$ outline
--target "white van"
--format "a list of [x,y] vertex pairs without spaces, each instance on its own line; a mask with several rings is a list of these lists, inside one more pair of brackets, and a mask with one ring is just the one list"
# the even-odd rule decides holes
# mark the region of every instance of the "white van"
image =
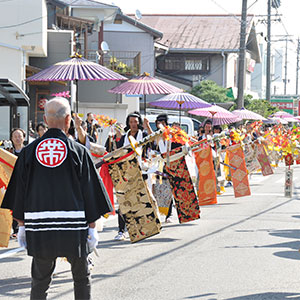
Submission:
[[[186,116],[181,116],[181,128],[185,131],[186,131],[189,136],[193,136],[197,135],[197,132],[202,123],[197,120]],[[153,131],[157,130],[155,123],[156,117],[157,119],[158,114],[147,114],[146,117],[149,121],[151,127]],[[177,115],[168,115],[168,122],[170,126],[175,122],[179,123],[179,116]]]
[[[189,136],[197,136],[197,134],[198,130],[201,125],[201,122],[200,122],[196,119],[185,116],[181,116],[181,128],[188,133]],[[98,143],[102,145],[105,145],[106,139],[107,139],[110,128],[101,128],[103,129],[98,129]],[[155,123],[155,121],[159,113],[157,114],[147,114],[146,117],[149,120],[152,130],[155,131],[157,130]],[[174,122],[179,122],[179,116],[177,115],[169,115],[168,113],[168,122],[170,126]],[[144,115],[142,115],[142,118],[144,118]]]

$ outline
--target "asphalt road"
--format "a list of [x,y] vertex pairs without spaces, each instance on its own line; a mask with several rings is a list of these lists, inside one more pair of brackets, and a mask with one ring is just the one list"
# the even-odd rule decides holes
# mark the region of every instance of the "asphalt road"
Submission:
[[[129,241],[113,241],[117,229],[117,218],[111,218],[107,220],[100,235],[101,241],[98,247],[99,258],[93,255],[95,266],[92,272],[92,287],[93,299],[126,300],[146,300],[150,299],[173,300],[198,299],[202,300],[223,299],[231,300],[236,299],[248,300],[257,299],[300,299],[300,268],[298,264],[300,259],[300,209],[300,182],[300,166],[294,168],[294,198],[284,198],[284,167],[277,168],[274,175],[264,177],[260,174],[252,175],[250,181],[252,196],[234,199],[232,188],[227,188],[225,194],[218,198],[218,205],[201,207],[201,220],[179,225],[175,214],[173,218],[173,223],[163,224],[163,229],[160,234],[132,245]],[[30,288],[30,267],[31,259],[27,257],[25,251],[14,253],[7,251],[16,251],[18,246],[16,241],[11,241],[9,249],[0,249],[0,299],[28,299]],[[73,299],[72,281],[68,262],[58,259],[56,273],[49,292],[49,299]]]

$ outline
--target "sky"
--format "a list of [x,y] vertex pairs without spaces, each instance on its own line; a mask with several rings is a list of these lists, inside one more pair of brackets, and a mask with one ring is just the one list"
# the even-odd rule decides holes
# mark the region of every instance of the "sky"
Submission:
[[[187,0],[183,1],[169,0],[153,0],[149,1],[143,0],[98,0],[101,2],[116,5],[120,7],[123,13],[134,13],[137,9],[143,14],[215,14],[241,14],[242,6],[242,0]],[[273,47],[278,49],[285,48],[285,43],[276,40],[281,39],[280,35],[289,34],[292,41],[288,43],[288,76],[291,81],[288,85],[288,93],[294,92],[295,88],[295,75],[297,39],[300,35],[300,19],[299,15],[300,11],[300,0],[281,0],[281,7],[277,10],[282,21],[282,22],[276,21],[272,22],[272,40],[277,42],[273,42]],[[267,14],[267,0],[247,0],[248,14],[263,15]],[[264,31],[266,35],[267,28],[266,25],[262,24],[257,26],[257,32]],[[276,14],[276,10],[272,8],[272,14]],[[265,16],[260,17],[261,20],[267,17]],[[274,20],[279,18],[274,16]]]
[[[241,14],[242,4],[242,0],[187,0],[183,1],[169,0],[153,0],[149,1],[141,0],[113,0],[115,1],[99,0],[102,2],[112,4],[112,3],[120,7],[124,13],[133,13],[138,9],[143,14],[156,13],[165,14],[163,13],[184,14]],[[289,33],[297,36],[300,35],[300,20],[299,16],[300,8],[300,0],[281,0],[281,5],[278,11],[282,15],[283,21]],[[267,14],[267,0],[248,0],[248,12],[256,14]],[[277,12],[273,8],[272,13]]]

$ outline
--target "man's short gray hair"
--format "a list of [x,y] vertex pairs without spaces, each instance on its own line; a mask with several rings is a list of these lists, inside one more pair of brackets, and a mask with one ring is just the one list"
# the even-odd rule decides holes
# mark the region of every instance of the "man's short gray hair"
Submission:
[[45,106],[45,114],[46,118],[51,118],[60,119],[64,118],[68,115],[71,115],[71,109],[68,100],[62,97],[55,97],[48,101],[47,102]]

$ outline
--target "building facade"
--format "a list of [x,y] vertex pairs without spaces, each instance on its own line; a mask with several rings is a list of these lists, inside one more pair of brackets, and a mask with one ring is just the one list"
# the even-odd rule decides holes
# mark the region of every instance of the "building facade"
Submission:
[[[162,32],[163,36],[161,43],[168,47],[167,53],[158,55],[156,59],[157,64],[156,68],[157,76],[161,75],[177,82],[184,79],[190,88],[204,80],[213,80],[219,85],[226,88],[231,87],[236,93],[237,87],[238,55],[239,51],[240,23],[240,18],[230,15],[144,15],[140,21]],[[260,52],[257,41],[254,19],[253,15],[247,17],[246,51],[245,93],[251,93],[251,76],[255,63],[260,63]]]

